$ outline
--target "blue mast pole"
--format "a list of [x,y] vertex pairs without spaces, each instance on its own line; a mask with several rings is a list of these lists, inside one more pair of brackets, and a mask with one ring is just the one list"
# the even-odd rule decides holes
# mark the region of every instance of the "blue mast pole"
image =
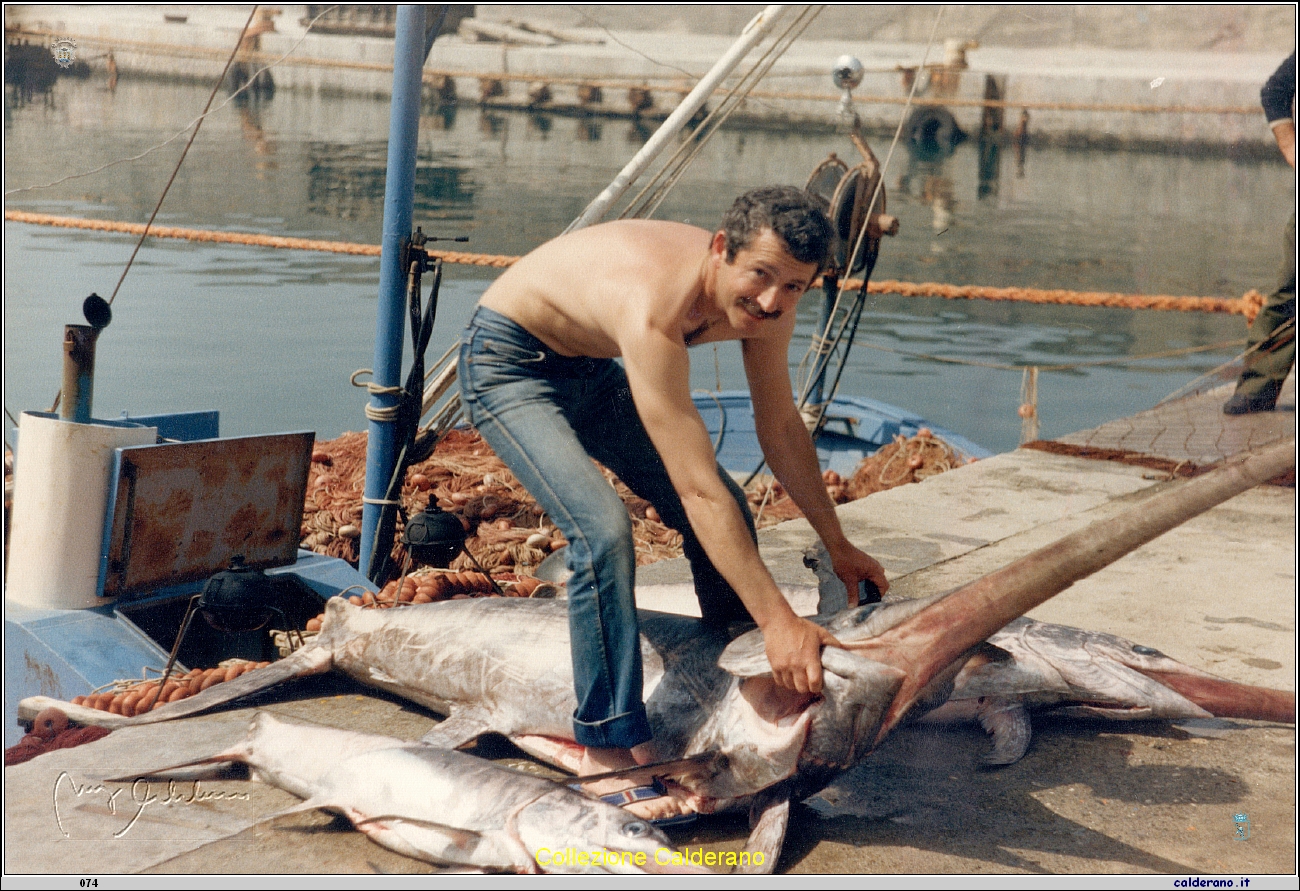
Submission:
[[360,556],[360,570],[366,574],[376,545],[375,539],[381,508],[397,459],[396,407],[399,401],[404,338],[406,270],[401,267],[404,247],[411,234],[423,62],[425,57],[425,10],[424,6],[398,6],[394,56],[394,69],[381,252],[381,266],[373,373],[374,391],[366,411],[369,421]]

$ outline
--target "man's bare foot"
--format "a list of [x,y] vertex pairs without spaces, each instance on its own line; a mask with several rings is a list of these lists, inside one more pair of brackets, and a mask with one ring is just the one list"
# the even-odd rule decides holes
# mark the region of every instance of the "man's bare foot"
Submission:
[[[652,743],[646,743],[629,750],[620,748],[602,749],[586,748],[578,773],[579,777],[595,775],[634,767],[655,762],[656,756]],[[661,819],[695,811],[671,795],[633,802],[624,806],[625,810],[645,819]],[[635,788],[643,783],[620,778],[611,778],[594,782],[581,786],[587,794],[598,797]]]
[[[587,747],[584,752],[578,772],[579,777],[588,776],[635,767],[653,760],[653,753],[645,751],[651,745],[647,743],[632,749],[620,748],[599,748]],[[623,783],[619,779],[608,782]],[[639,749],[641,757],[636,757]]]

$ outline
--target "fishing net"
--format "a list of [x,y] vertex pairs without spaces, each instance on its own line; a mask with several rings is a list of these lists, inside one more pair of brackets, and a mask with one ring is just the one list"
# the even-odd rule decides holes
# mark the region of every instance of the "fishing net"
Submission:
[[[428,459],[410,467],[400,495],[408,517],[432,504],[459,517],[469,534],[465,544],[473,560],[461,553],[451,563],[446,572],[463,573],[481,569],[508,582],[532,577],[532,570],[549,554],[566,544],[564,537],[490,447],[473,430],[455,429],[442,439]],[[336,439],[318,443],[313,454],[302,523],[302,547],[357,564],[364,485],[366,434],[346,433]],[[832,501],[839,505],[871,493],[920,480],[963,463],[956,453],[939,439],[925,432],[911,439],[899,438],[865,461],[849,481],[832,470],[822,475]],[[631,518],[638,566],[681,555],[682,536],[663,523],[654,507],[631,491],[612,472],[600,468],[627,507]],[[758,478],[748,486],[745,493],[761,529],[803,515],[777,481]],[[395,565],[405,565],[405,550],[400,540],[403,524],[399,518],[392,548]],[[421,568],[410,573],[402,584],[440,573]]]
[[16,745],[5,750],[3,764],[7,767],[23,763],[55,749],[72,748],[107,736],[110,731],[102,727],[90,726],[69,726],[67,717],[61,711],[51,708],[43,711],[36,717],[32,731],[24,736]]

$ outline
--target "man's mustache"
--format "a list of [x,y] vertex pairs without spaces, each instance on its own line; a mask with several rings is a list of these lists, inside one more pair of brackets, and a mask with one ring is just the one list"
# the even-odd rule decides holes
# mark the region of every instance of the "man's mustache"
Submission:
[[737,302],[746,312],[755,317],[762,320],[778,318],[782,314],[782,310],[768,311],[763,310],[759,305],[750,298],[742,298]]

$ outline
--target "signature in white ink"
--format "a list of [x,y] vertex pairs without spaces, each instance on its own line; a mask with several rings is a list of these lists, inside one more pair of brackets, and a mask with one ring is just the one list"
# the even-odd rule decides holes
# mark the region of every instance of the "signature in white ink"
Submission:
[[165,791],[156,791],[154,782],[139,777],[130,784],[129,800],[121,797],[128,787],[124,785],[111,789],[103,783],[79,783],[68,771],[62,771],[55,782],[52,795],[55,818],[60,831],[66,839],[72,837],[64,824],[64,813],[61,809],[60,793],[71,793],[74,801],[89,797],[103,800],[110,815],[118,815],[120,807],[125,823],[121,829],[113,833],[112,838],[122,838],[135,826],[147,808],[155,806],[165,807],[194,805],[199,803],[229,800],[250,801],[250,794],[245,791],[231,791],[203,789],[200,780],[186,783],[170,780],[166,782]]

